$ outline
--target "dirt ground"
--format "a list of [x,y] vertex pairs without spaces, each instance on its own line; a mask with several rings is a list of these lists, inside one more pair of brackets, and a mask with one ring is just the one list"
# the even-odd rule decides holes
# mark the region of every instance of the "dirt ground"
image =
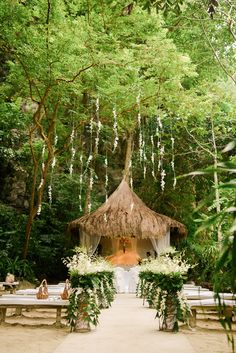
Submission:
[[[223,328],[219,321],[218,317],[214,315],[213,316],[209,315],[201,315],[197,320],[197,327],[191,330],[185,326],[181,328],[181,332],[183,332],[194,348],[196,353],[232,353],[232,345],[228,341],[226,332]],[[232,327],[232,331],[229,336],[236,342],[236,323],[233,323]]]
[[[52,311],[40,310],[24,311],[21,317],[14,315],[15,311],[10,309],[6,320],[6,324],[0,326],[0,353],[52,353],[68,334],[70,330],[66,325],[65,312],[63,313],[62,328],[56,328],[53,324],[55,321],[56,312]],[[197,319],[197,329],[191,330],[186,326],[181,326],[180,330],[187,338],[197,353],[229,353],[233,351],[227,341],[227,336],[216,316],[202,316]],[[236,324],[233,324],[233,331],[234,339],[236,339]]]

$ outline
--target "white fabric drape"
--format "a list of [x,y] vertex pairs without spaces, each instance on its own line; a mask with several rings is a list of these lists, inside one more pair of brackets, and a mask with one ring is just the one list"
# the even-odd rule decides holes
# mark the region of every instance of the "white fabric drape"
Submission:
[[165,236],[159,239],[155,238],[150,238],[150,240],[154,249],[158,255],[166,248],[170,246],[170,230],[168,230]]
[[89,236],[85,234],[81,231],[80,234],[80,242],[81,246],[86,248],[89,255],[93,255],[95,252],[101,239],[101,236]]
[[139,278],[139,267],[137,266],[133,267],[129,270],[125,270],[124,268],[117,266],[119,267],[115,267],[114,272],[115,270],[115,284],[116,292],[119,293],[136,293],[136,290]]

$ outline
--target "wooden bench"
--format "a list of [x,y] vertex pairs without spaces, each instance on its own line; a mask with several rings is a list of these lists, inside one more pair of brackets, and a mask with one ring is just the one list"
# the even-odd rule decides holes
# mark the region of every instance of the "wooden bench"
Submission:
[[189,320],[189,326],[193,328],[196,327],[197,316],[197,312],[202,311],[206,312],[213,311],[230,319],[232,319],[232,316],[234,311],[236,307],[236,301],[232,300],[225,300],[221,302],[221,306],[219,303],[213,299],[207,299],[205,300],[188,300],[188,303],[191,309],[191,314]]
[[0,285],[4,287],[5,290],[9,289],[10,293],[15,293],[18,286],[19,286],[19,282],[11,282],[13,283],[5,282],[0,282]]
[[56,299],[57,300],[51,299],[43,299],[27,298],[17,297],[12,298],[8,297],[7,298],[1,297],[0,300],[0,324],[3,324],[5,322],[7,309],[10,308],[14,308],[21,311],[23,309],[56,309],[56,319],[55,326],[60,328],[61,324],[61,311],[62,309],[67,307],[70,301],[66,300]]

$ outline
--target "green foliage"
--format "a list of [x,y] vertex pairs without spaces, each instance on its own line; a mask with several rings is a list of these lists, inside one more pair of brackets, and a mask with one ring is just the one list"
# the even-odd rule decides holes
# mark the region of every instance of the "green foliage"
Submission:
[[35,280],[35,275],[33,269],[32,269],[30,261],[20,259],[18,256],[13,259],[8,255],[7,251],[1,250],[3,251],[0,251],[1,260],[0,265],[0,276],[4,281],[8,272],[14,275],[16,279],[20,280],[25,279],[30,280],[28,281],[34,282]]
[[[26,1],[7,0],[0,4],[0,21],[2,62],[0,96],[0,140],[1,182],[4,186],[0,196],[4,203],[9,203],[6,185],[7,176],[19,177],[18,171],[24,173],[26,184],[25,200],[31,201],[33,157],[29,141],[29,131],[34,125],[33,111],[25,107],[40,103],[48,88],[48,94],[40,111],[44,116],[40,122],[46,134],[52,122],[54,127],[48,138],[55,153],[56,165],[53,171],[50,165],[46,179],[41,215],[36,217],[32,230],[29,251],[29,261],[38,278],[46,277],[63,279],[66,274],[60,262],[61,258],[67,255],[67,239],[65,235],[68,222],[84,213],[79,207],[85,205],[90,176],[90,168],[93,169],[94,183],[92,194],[92,210],[105,201],[104,175],[105,171],[104,160],[108,156],[109,192],[113,191],[122,177],[125,141],[128,131],[134,134],[132,169],[135,191],[152,209],[181,221],[187,225],[190,238],[186,248],[186,256],[200,264],[191,271],[195,281],[212,281],[215,261],[214,243],[210,241],[203,244],[200,238],[207,236],[216,239],[216,229],[213,225],[221,223],[224,236],[230,227],[234,216],[228,210],[234,204],[234,189],[225,172],[220,175],[220,198],[222,212],[216,216],[214,197],[210,196],[208,202],[191,217],[192,212],[212,189],[213,177],[208,173],[197,178],[179,179],[174,190],[173,183],[171,137],[175,138],[174,154],[176,176],[186,174],[213,164],[212,155],[214,151],[212,141],[211,120],[214,124],[218,161],[223,162],[227,159],[221,152],[222,147],[235,136],[235,88],[215,61],[210,43],[214,44],[220,59],[230,73],[235,64],[231,37],[220,13],[214,14],[215,21],[211,20],[207,12],[209,2],[183,1],[142,1],[129,5],[124,1],[109,1],[103,6],[95,0],[90,2],[89,9],[85,1],[52,1],[50,10],[46,0]],[[7,251],[7,257],[13,262],[21,257],[28,207],[24,205],[1,206],[1,251]],[[160,186],[160,170],[156,167],[154,179],[152,174],[151,135],[154,141],[155,162],[157,167],[159,154],[158,141],[159,137],[165,147],[163,162],[166,173],[166,186],[163,193]],[[43,140],[40,130],[37,126],[32,143],[33,151],[39,165],[34,189],[36,193],[42,177],[42,158]],[[90,166],[86,166],[89,154],[94,153],[96,133],[96,99],[99,95],[100,101],[99,117],[102,124],[100,135],[99,149]],[[140,92],[141,131],[144,137],[146,161],[139,161],[139,137],[137,96]],[[116,152],[112,154],[114,137],[112,108],[116,107],[120,142]],[[233,245],[226,241],[226,258],[235,263]],[[161,117],[164,126],[162,136],[156,135],[156,115]],[[76,150],[73,175],[69,174],[72,146]],[[46,192],[48,185],[52,185],[52,206]],[[70,141],[72,126],[76,129],[73,145]],[[199,237],[191,238],[196,228],[200,229]],[[93,134],[89,134],[91,117],[93,118]],[[80,196],[80,177],[83,173],[82,192]],[[45,160],[50,155],[46,145]],[[201,221],[202,227],[198,227],[199,222],[194,222],[194,218]],[[145,179],[143,174],[144,164],[147,170]],[[213,263],[205,263],[208,255]],[[81,170],[81,155],[85,164]],[[232,170],[232,165],[221,168]],[[227,4],[220,4],[227,11]],[[56,134],[59,142],[54,144]],[[58,103],[57,114],[53,116]],[[231,149],[227,155],[235,153]]]
[[111,272],[104,271],[102,272],[92,273],[83,275],[79,275],[74,272],[71,273],[71,280],[72,292],[69,298],[70,303],[67,309],[67,319],[69,323],[72,331],[73,329],[74,331],[77,319],[81,319],[96,326],[97,326],[98,322],[98,318],[100,313],[100,308],[105,308],[109,307],[114,299],[114,295],[115,291],[113,284],[114,274]]
[[[191,265],[195,265],[188,271],[188,280],[192,280],[197,284],[209,287],[212,289],[215,277],[214,275],[216,267],[216,263],[219,257],[220,249],[218,243],[210,237],[204,239],[200,235],[196,235],[196,236],[181,243],[180,250],[182,250],[185,258]],[[227,272],[223,275],[225,276]]]
[[178,321],[187,322],[190,312],[188,306],[181,297],[180,293],[183,287],[183,275],[179,273],[175,272],[166,274],[167,273],[154,273],[151,271],[140,271],[139,276],[140,280],[138,288],[138,294],[148,302],[149,306],[155,308],[157,311],[156,317],[160,318],[162,322],[161,329],[167,330],[171,329],[167,323],[168,320],[170,320],[170,316],[174,320],[173,324],[172,331],[178,331]]

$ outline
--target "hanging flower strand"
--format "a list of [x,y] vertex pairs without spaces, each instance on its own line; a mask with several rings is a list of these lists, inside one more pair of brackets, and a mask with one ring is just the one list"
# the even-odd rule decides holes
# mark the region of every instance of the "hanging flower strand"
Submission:
[[151,154],[152,170],[152,175],[155,180],[156,180],[155,171],[155,160],[154,145],[154,139],[153,135],[150,136],[151,142]]
[[166,173],[164,168],[163,165],[164,156],[165,152],[165,148],[163,144],[162,145],[162,140],[163,124],[161,118],[162,117],[158,114],[156,118],[156,135],[158,138],[157,144],[158,154],[158,171],[160,172],[161,180],[160,182],[161,186],[161,190],[164,191],[165,185],[165,179]]
[[[39,183],[38,189],[39,191],[42,187],[44,182],[44,178],[43,177],[45,165],[44,161],[45,151],[45,143],[43,143],[42,152],[41,159],[42,157],[42,161],[41,170],[42,168],[41,176],[40,185]],[[42,207],[41,202],[38,206],[37,213],[37,215],[40,215]]]
[[164,191],[165,185],[165,178],[166,174],[165,169],[162,169],[161,174],[161,187],[162,191]]
[[80,158],[80,176],[79,183],[80,187],[79,198],[79,209],[81,213],[83,211],[82,206],[82,196],[83,180],[83,156],[81,153]]
[[147,172],[146,164],[147,158],[145,148],[145,142],[143,139],[143,144],[142,148],[143,152],[143,174],[145,180],[146,177],[146,170]]
[[132,169],[132,158],[129,163],[130,178],[130,185],[132,191],[133,189],[133,184]]
[[76,151],[73,145],[74,142],[75,132],[74,126],[73,125],[72,131],[70,136],[71,152],[71,158],[69,170],[70,175],[72,175],[73,171],[73,166],[75,154]]
[[[51,207],[52,203],[52,182],[53,174],[56,163],[56,158],[54,154],[51,165],[51,172],[50,183],[48,187],[48,192],[49,204]],[[54,152],[55,154],[56,145],[57,147],[58,138],[57,134],[55,134],[54,143]]]
[[113,152],[115,151],[118,145],[119,138],[118,134],[118,130],[117,117],[116,109],[114,106],[113,111],[113,115],[114,121],[113,128],[114,134],[115,138],[114,136]]
[[140,93],[139,93],[136,99],[137,104],[138,108],[138,114],[137,119],[138,123],[139,135],[139,155],[140,163],[142,162],[143,156],[143,138],[141,122],[140,104]]
[[158,157],[158,171],[162,170],[161,169],[162,162],[161,157],[161,148],[162,148],[161,144],[162,128],[163,127],[160,116],[158,115],[156,119],[156,135],[158,139],[157,140]]
[[175,163],[174,148],[174,143],[175,141],[172,135],[171,137],[172,153],[171,167],[173,172],[173,186],[174,190],[177,182],[175,171]]
[[166,173],[164,168],[163,167],[163,161],[165,150],[164,146],[161,146],[160,149],[160,162],[161,178],[161,187],[162,191],[164,191],[165,185],[165,179]]
[[107,202],[108,196],[108,180],[109,182],[108,175],[108,163],[107,156],[106,154],[105,161],[105,193],[106,193],[105,197],[105,201]]
[[99,102],[99,98],[97,98],[96,101],[96,109],[97,125],[97,129],[95,141],[95,150],[97,154],[98,150],[98,149],[100,137],[100,132],[102,125],[99,118],[99,108],[100,110]]
[[93,188],[94,181],[93,176],[93,170],[94,169],[90,168],[90,178],[89,182],[90,196],[90,201],[88,205],[88,211],[90,214],[92,206],[91,199],[91,192]]
[[90,164],[93,159],[93,154],[92,156],[91,152],[87,160],[84,172],[82,173],[85,174]]
[[42,174],[39,186],[38,185],[38,190],[42,187],[44,179],[43,178],[43,174],[45,166],[44,160],[45,150],[45,144],[44,142],[42,149],[41,160],[42,158],[42,164],[41,166]]

